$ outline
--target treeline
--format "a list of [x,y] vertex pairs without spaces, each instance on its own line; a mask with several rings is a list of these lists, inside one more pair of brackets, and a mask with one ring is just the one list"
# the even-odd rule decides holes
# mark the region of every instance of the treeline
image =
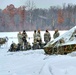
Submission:
[[29,31],[37,29],[44,30],[48,29],[50,30],[54,30],[56,28],[60,30],[66,30],[71,28],[76,25],[76,5],[74,5],[68,4],[66,7],[65,3],[62,8],[57,6],[52,6],[48,9],[43,9],[37,8],[26,10],[26,6],[22,6],[18,8],[15,8],[14,5],[11,4],[8,6],[3,10],[0,9],[0,31],[20,31],[25,30]]

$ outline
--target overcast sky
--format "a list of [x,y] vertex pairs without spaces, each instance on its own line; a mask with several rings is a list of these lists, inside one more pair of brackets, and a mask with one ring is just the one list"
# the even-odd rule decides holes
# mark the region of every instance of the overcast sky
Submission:
[[[76,4],[76,0],[29,0],[34,2],[36,7],[39,8],[49,8],[51,6],[58,6],[56,5],[61,6],[62,6],[64,2],[65,4],[66,2],[66,6],[68,3]],[[25,5],[27,1],[30,1],[28,0],[0,0],[0,8],[3,9],[8,5],[13,4],[16,6],[14,7],[18,7],[22,5]]]

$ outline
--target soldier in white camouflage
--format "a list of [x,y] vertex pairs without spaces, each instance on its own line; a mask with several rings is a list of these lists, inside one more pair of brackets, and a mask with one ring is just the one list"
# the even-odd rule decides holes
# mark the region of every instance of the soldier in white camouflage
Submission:
[[20,31],[17,35],[19,45],[20,43],[22,47],[23,44],[22,35],[22,34]]
[[41,34],[40,30],[38,30],[36,39],[38,40],[36,41],[41,43],[42,41]]
[[46,45],[51,39],[51,36],[48,30],[46,30],[46,32],[44,34],[44,39]]
[[25,30],[24,29],[22,35],[23,45],[24,49],[26,49],[27,41],[27,34]]
[[36,42],[38,41],[36,39],[37,35],[36,30],[34,30],[33,37],[33,41]]
[[35,29],[34,31],[33,38],[34,40],[33,45],[33,49],[37,49],[41,48],[42,42],[40,30],[36,31]]
[[60,34],[58,30],[59,29],[55,29],[55,31],[53,35],[53,37],[54,39],[58,37]]

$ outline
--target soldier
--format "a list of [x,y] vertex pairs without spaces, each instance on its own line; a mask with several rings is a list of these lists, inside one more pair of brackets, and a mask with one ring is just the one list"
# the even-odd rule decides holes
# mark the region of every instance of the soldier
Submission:
[[18,43],[22,45],[23,43],[22,39],[22,35],[20,31],[17,35],[18,39]]
[[40,30],[38,30],[36,40],[37,38],[37,42],[42,42],[42,40]]
[[22,35],[23,45],[24,49],[27,44],[27,34],[25,30],[24,29]]
[[33,44],[32,48],[35,49],[39,49],[39,44],[37,34],[36,32],[38,31],[34,30],[33,38],[34,40],[32,41],[35,41],[31,44]]
[[34,32],[33,37],[35,43],[36,41],[37,34],[35,29]]
[[39,45],[41,49],[42,43],[41,33],[40,30],[38,30],[36,40],[37,38],[37,42],[39,42]]
[[56,30],[55,28],[55,33],[54,31],[53,37],[54,39],[58,37],[60,35],[57,28]]
[[48,30],[46,30],[46,32],[44,34],[44,39],[46,45],[51,39],[51,36]]
[[10,44],[10,49],[9,50],[10,52],[15,51],[17,50],[17,46],[16,43],[12,42],[11,46]]

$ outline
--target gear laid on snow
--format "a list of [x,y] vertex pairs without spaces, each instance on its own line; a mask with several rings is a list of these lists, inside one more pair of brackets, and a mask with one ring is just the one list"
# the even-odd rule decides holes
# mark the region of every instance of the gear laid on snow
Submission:
[[24,46],[26,48],[23,48],[23,46],[22,45],[18,43],[19,44],[13,43],[10,45],[10,49],[8,51],[12,52],[15,51],[24,51],[32,49],[31,48],[31,46],[29,42],[26,42],[28,43]]
[[8,37],[4,37],[6,38],[0,38],[0,46],[2,46],[4,44],[8,41]]

